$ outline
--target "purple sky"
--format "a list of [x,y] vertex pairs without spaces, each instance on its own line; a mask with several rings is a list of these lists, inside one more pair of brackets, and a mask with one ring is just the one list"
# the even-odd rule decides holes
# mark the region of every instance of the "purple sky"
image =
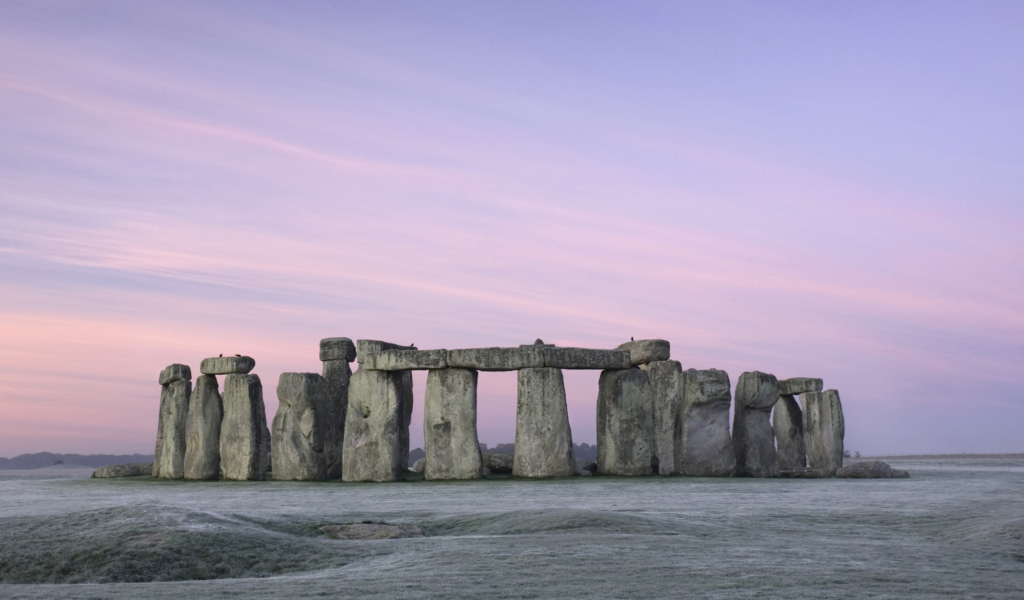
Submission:
[[[846,447],[868,453],[1024,452],[1024,5],[1015,2],[697,3],[381,3],[142,3],[5,1],[0,13],[0,457],[27,452],[152,452],[159,399],[158,371],[168,364],[235,352],[255,357],[271,419],[281,371],[319,371],[318,339],[333,336],[381,339],[427,349],[547,343],[607,348],[632,338],[667,338],[684,368],[725,368],[734,384],[743,370],[821,377],[841,393],[847,420]],[[490,444],[514,439],[515,373],[480,377],[480,438]],[[594,443],[598,372],[566,372],[574,440]],[[423,375],[417,375],[413,444],[421,444]]]

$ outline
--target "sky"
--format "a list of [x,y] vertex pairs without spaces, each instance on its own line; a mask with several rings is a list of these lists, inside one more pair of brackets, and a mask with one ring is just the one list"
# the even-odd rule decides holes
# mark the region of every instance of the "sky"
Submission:
[[[724,368],[734,384],[744,370],[821,378],[843,398],[847,448],[864,453],[1024,452],[1024,5],[1013,2],[172,2],[0,2],[0,457],[32,452],[153,453],[159,401],[158,372],[171,362],[192,365],[221,353],[253,356],[270,420],[277,409],[276,382],[282,372],[318,372],[320,338],[379,339],[429,349],[519,345],[539,339],[560,345],[610,349],[631,338],[667,338],[683,368]],[[481,373],[478,402],[480,440],[493,445],[515,439],[516,373]],[[573,441],[594,444],[598,371],[565,372]],[[412,444],[422,444],[423,373],[416,373]]]

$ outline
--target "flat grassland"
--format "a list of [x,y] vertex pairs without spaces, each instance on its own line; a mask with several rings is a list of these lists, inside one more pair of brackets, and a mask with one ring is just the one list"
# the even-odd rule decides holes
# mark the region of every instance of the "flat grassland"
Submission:
[[[456,483],[414,482],[375,484],[256,482],[251,483],[156,481],[151,479],[91,480],[91,470],[64,468],[0,472],[0,598],[292,598],[305,597],[398,598],[621,598],[625,597],[806,598],[1020,598],[1024,587],[1024,455],[949,457],[897,457],[889,462],[912,473],[909,480],[708,479],[675,477],[634,479],[597,477],[555,481],[494,480]],[[425,537],[383,540],[333,540],[319,533],[320,526],[366,521],[422,527]]]

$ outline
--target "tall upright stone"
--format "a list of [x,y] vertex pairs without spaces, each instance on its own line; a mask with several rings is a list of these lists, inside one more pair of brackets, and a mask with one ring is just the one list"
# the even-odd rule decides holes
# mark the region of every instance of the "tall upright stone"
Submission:
[[429,371],[426,385],[424,411],[424,441],[425,459],[424,470],[425,478],[429,480],[458,479],[473,479],[481,477],[482,459],[477,432],[477,371],[470,369],[446,368]]
[[735,467],[735,456],[729,429],[729,414],[732,396],[729,375],[724,371],[715,369],[703,370],[689,369],[683,373],[683,399],[680,414],[682,436],[678,472],[683,475],[720,477],[732,475]]
[[223,416],[223,402],[218,387],[218,383],[215,375],[200,375],[196,380],[196,384],[190,399],[186,427],[186,449],[184,465],[184,478],[192,480],[216,480],[220,475],[220,435]]
[[512,475],[527,478],[541,478],[572,477],[576,472],[574,453],[566,401],[564,382],[561,369],[544,367],[540,368],[523,368],[518,371],[518,393],[515,450]]
[[279,407],[272,424],[271,435],[272,475],[275,480],[298,480],[305,481],[326,479],[326,464],[324,453],[326,399],[323,377],[314,373],[281,373],[277,389]]
[[403,402],[404,390],[403,371],[383,371],[361,368],[351,375],[349,390],[349,399],[344,436],[342,479],[347,482],[368,481],[396,481],[400,479],[405,468],[402,459],[401,429],[404,421]]
[[350,363],[356,359],[356,345],[348,338],[324,338],[320,343],[320,359],[323,363],[323,375],[325,396],[324,456],[326,467],[326,478],[331,479],[341,478],[345,423],[347,414],[349,385],[351,376]]
[[400,431],[400,460],[402,472],[409,468],[410,439],[410,434],[409,430],[411,425],[413,406],[413,383],[412,372],[408,370],[397,371],[400,375],[401,407],[401,411],[402,417]]
[[803,408],[803,425],[808,467],[814,469],[821,469],[833,474],[843,465],[843,459],[845,427],[841,403],[837,389],[801,394],[799,398]]
[[597,472],[601,474],[628,476],[638,476],[655,474],[658,468],[654,450],[654,397],[647,372],[637,368],[619,370],[605,370],[600,374],[597,408]]
[[683,374],[679,361],[660,360],[640,365],[648,374],[653,394],[653,404],[654,453],[658,463],[658,475],[670,475],[678,472],[682,447],[682,422],[680,416],[683,393]]
[[220,447],[222,477],[227,480],[263,480],[266,475],[270,458],[270,435],[268,430],[261,382],[257,374],[232,373],[225,376],[223,398],[223,417],[221,426]]
[[736,387],[733,430],[732,434],[736,458],[736,476],[767,477],[779,476],[779,469],[773,429],[770,420],[771,411],[779,397],[777,378],[773,375],[756,371],[742,373]]
[[173,364],[164,369],[160,374],[161,396],[158,421],[158,427],[152,476],[169,479],[178,479],[184,477],[184,466],[186,447],[186,426],[190,396],[192,391],[191,372],[187,365]]
[[782,394],[772,412],[772,421],[780,471],[787,471],[804,468],[806,464],[806,456],[804,439],[802,410],[794,396],[790,394]]

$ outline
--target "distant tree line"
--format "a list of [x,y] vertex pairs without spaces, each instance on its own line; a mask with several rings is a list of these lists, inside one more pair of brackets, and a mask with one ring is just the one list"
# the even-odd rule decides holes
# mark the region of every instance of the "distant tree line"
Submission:
[[0,470],[33,469],[52,466],[56,464],[97,468],[103,466],[130,463],[140,463],[153,462],[155,456],[141,454],[119,455],[96,454],[92,455],[68,454],[58,454],[46,452],[31,454],[23,454],[10,459],[0,457]]

